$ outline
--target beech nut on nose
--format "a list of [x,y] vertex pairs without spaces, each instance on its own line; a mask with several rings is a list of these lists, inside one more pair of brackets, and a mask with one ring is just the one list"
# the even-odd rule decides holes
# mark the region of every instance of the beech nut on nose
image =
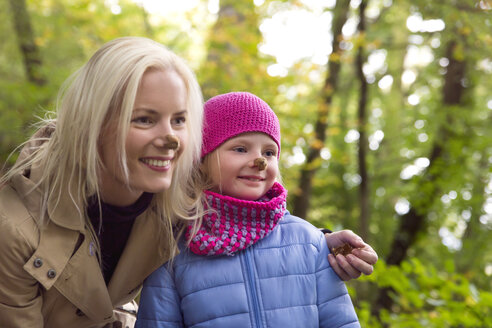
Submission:
[[265,158],[261,157],[254,160],[254,165],[257,166],[259,171],[265,170],[267,166],[267,162]]
[[179,138],[174,135],[167,135],[166,138],[166,142],[164,146],[164,148],[172,150],[178,150],[180,146],[180,142]]

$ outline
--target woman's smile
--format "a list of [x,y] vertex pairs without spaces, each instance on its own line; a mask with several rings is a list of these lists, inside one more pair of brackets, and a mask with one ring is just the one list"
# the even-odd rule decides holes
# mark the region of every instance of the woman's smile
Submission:
[[172,159],[156,158],[144,158],[140,159],[140,161],[149,168],[153,170],[160,171],[165,171],[169,170],[171,166],[170,166]]

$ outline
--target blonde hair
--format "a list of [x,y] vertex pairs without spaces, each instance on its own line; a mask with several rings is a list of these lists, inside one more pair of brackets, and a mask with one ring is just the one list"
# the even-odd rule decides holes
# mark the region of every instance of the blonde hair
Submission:
[[115,138],[120,164],[128,182],[128,171],[125,148],[125,141],[139,84],[145,72],[149,70],[173,70],[182,78],[187,90],[187,115],[188,142],[175,167],[171,184],[168,190],[155,194],[151,205],[147,212],[151,211],[161,219],[164,234],[168,239],[172,250],[175,246],[172,227],[176,219],[192,220],[198,217],[202,207],[200,199],[201,189],[196,186],[200,153],[203,109],[203,101],[201,91],[195,76],[184,60],[161,44],[146,38],[138,37],[124,37],[110,41],[97,50],[90,60],[70,77],[61,88],[58,98],[55,119],[46,119],[41,122],[47,126],[56,126],[50,137],[42,140],[31,138],[28,145],[37,144],[26,158],[17,162],[5,175],[0,182],[7,182],[15,175],[22,174],[35,164],[42,167],[42,175],[36,185],[42,192],[43,197],[41,207],[42,223],[48,220],[47,205],[53,201],[58,202],[62,194],[68,190],[71,199],[78,210],[79,217],[95,237],[93,228],[86,214],[88,198],[93,195],[99,196],[100,184],[98,176],[102,164],[98,145],[101,133],[108,124],[115,126]]

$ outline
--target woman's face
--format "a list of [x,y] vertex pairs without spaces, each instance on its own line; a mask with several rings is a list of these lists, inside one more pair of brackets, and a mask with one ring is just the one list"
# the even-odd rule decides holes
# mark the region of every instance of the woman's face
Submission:
[[[208,169],[210,178],[213,185],[213,191],[221,193],[225,195],[245,200],[256,200],[263,196],[273,185],[275,181],[279,170],[277,157],[278,151],[278,147],[274,140],[264,133],[253,133],[244,133],[230,139],[225,142],[214,151],[211,155],[216,157],[211,158],[210,165]],[[264,158],[266,161],[266,166],[260,167],[254,161],[259,158]]]
[[[105,131],[101,139],[101,147],[103,163],[105,167],[102,173],[102,188],[101,193],[104,201],[110,204],[124,206],[134,203],[143,192],[158,193],[170,187],[174,170],[177,164],[177,159],[182,152],[187,142],[188,132],[186,121],[188,112],[186,103],[187,93],[185,85],[181,77],[173,70],[151,70],[144,74],[137,92],[130,125],[126,139],[126,146],[127,164],[129,171],[129,187],[126,183],[115,144],[114,131]],[[169,146],[168,135],[178,136],[180,146],[177,150]]]

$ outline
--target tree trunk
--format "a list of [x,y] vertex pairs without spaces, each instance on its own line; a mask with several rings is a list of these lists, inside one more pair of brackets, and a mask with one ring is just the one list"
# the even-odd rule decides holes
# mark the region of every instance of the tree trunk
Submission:
[[212,28],[209,41],[206,65],[202,70],[203,77],[201,85],[205,100],[220,93],[229,92],[235,90],[245,90],[255,93],[255,76],[260,74],[251,74],[252,70],[259,73],[261,70],[257,47],[261,40],[261,35],[258,26],[258,18],[253,1],[220,0],[220,7],[217,20]]
[[462,238],[462,246],[461,250],[455,253],[456,270],[461,273],[476,272],[484,269],[479,266],[485,266],[483,259],[483,254],[485,253],[475,251],[478,249],[484,250],[490,247],[490,240],[485,236],[481,227],[480,218],[483,213],[482,209],[486,196],[484,192],[486,186],[487,176],[481,172],[488,172],[488,158],[484,153],[478,164],[476,180],[473,184],[472,197],[469,203],[469,208],[471,209],[470,218]]
[[[369,240],[369,223],[370,217],[369,194],[369,178],[367,170],[367,164],[366,159],[368,147],[367,134],[367,103],[368,85],[363,70],[363,65],[366,60],[365,53],[364,55],[365,42],[363,41],[359,44],[356,61],[356,70],[360,83],[360,90],[358,108],[358,130],[359,134],[358,151],[358,160],[359,172],[361,180],[359,187],[359,203],[360,209],[359,226],[360,228],[359,233],[362,238],[367,241]],[[365,20],[365,10],[368,2],[364,0],[359,4],[359,24],[358,26],[359,36],[362,40],[365,36],[366,27]]]
[[[419,233],[423,231],[425,227],[425,220],[428,209],[439,192],[437,182],[440,172],[439,167],[443,159],[445,151],[443,147],[447,142],[450,136],[449,128],[452,117],[447,114],[447,121],[440,127],[438,135],[440,138],[435,140],[429,158],[430,163],[428,169],[419,181],[416,190],[427,192],[418,195],[418,199],[414,199],[411,210],[400,218],[400,223],[391,247],[391,251],[388,256],[386,261],[388,265],[400,265],[402,261],[406,258],[408,251],[415,242]],[[454,53],[457,43],[453,41],[448,44],[447,51],[447,56],[449,63],[445,76],[445,80],[443,90],[443,107],[457,105],[461,105],[464,87],[461,83],[465,76],[465,61],[459,60],[455,58]],[[391,288],[385,288],[380,291],[376,304],[373,309],[373,313],[378,314],[383,309],[390,309],[394,301],[390,297]]]
[[153,38],[155,33],[154,34],[154,30],[149,20],[149,15],[142,3],[141,8],[141,10],[144,27],[145,32],[146,34],[149,38]]
[[29,14],[28,14],[25,0],[8,0],[12,11],[15,31],[17,35],[18,45],[23,56],[25,69],[28,80],[33,83],[40,86],[44,85],[46,82],[40,71],[42,64],[42,62],[39,50],[34,40]]
[[321,94],[321,102],[318,111],[315,126],[315,138],[310,144],[307,151],[306,162],[301,170],[298,186],[298,193],[294,194],[293,201],[293,214],[300,217],[307,217],[307,213],[309,208],[309,203],[312,191],[312,180],[315,173],[319,167],[320,152],[324,143],[326,135],[326,129],[328,125],[328,117],[333,95],[337,89],[339,73],[341,67],[339,59],[341,55],[340,42],[342,38],[342,28],[347,19],[349,9],[350,1],[337,1],[334,11],[332,27],[333,36],[332,47],[333,50],[328,64],[327,75]]

